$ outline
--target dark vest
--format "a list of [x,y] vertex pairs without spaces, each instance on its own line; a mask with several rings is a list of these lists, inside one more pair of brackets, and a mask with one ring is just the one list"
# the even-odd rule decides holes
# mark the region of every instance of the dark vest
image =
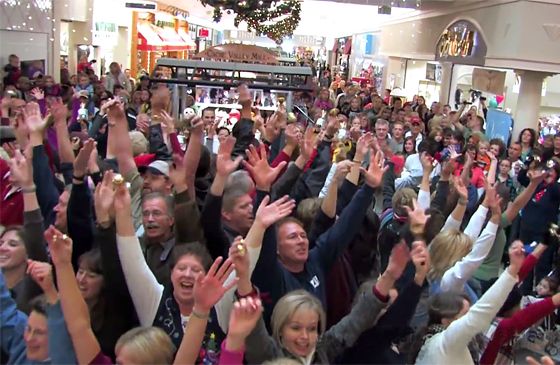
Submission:
[[[166,287],[159,305],[153,325],[162,329],[169,335],[174,345],[178,349],[181,343],[183,336],[183,330],[181,320],[181,316],[179,308],[174,298],[172,289]],[[225,338],[225,335],[219,326],[216,311],[212,308],[206,329],[206,331],[198,358],[196,364],[213,365],[218,364],[220,351],[222,342]]]

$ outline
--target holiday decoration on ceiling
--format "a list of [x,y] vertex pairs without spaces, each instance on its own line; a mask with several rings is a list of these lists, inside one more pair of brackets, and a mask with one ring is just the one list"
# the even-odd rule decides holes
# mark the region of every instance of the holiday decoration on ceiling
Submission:
[[265,35],[281,45],[283,38],[291,36],[299,23],[300,22],[301,4],[299,0],[282,0],[278,1],[248,0],[237,1],[225,0],[200,0],[204,5],[208,5],[214,7],[213,21],[218,22],[221,20],[224,10],[228,14],[235,13],[234,25],[237,27],[243,20],[247,23],[249,31],[254,31],[259,35]]

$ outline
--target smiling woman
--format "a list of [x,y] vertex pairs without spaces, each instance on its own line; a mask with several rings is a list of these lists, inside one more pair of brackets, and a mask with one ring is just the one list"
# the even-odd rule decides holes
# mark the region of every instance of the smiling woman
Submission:
[[7,287],[11,290],[19,291],[21,285],[25,276],[27,265],[27,251],[22,238],[22,228],[19,226],[10,226],[12,227],[7,227],[0,237],[0,267],[5,277]]

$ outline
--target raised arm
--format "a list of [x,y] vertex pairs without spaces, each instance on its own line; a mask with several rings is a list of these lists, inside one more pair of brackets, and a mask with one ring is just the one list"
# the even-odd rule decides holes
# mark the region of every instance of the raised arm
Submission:
[[35,191],[36,187],[33,182],[33,173],[31,164],[19,150],[15,150],[14,158],[8,161],[10,168],[10,176],[13,182],[22,189],[24,205],[24,223],[23,236],[28,258],[33,260],[47,262],[48,260],[48,254],[43,239],[43,218],[40,211]]
[[466,315],[452,322],[442,334],[442,347],[448,353],[456,353],[464,350],[475,335],[486,330],[506,299],[513,287],[517,282],[517,274],[524,258],[522,247],[518,246],[510,249],[510,266],[503,272],[495,283],[485,293],[469,310]]
[[228,176],[236,170],[242,158],[240,155],[234,160],[231,159],[231,154],[236,140],[232,137],[228,137],[220,146],[216,160],[216,175],[208,193],[201,214],[201,222],[208,249],[213,258],[225,255],[229,246],[229,242],[223,230],[221,222],[222,197],[224,189]]
[[27,104],[24,111],[25,122],[30,132],[30,142],[33,149],[33,155],[32,159],[33,169],[33,178],[37,191],[37,197],[42,214],[47,225],[55,222],[55,213],[53,209],[58,203],[59,194],[54,183],[54,175],[50,168],[49,159],[48,159],[43,141],[44,130],[46,126],[47,120],[42,118],[40,112],[38,104],[32,102]]
[[441,287],[442,291],[449,291],[458,288],[462,288],[465,283],[472,277],[474,273],[482,263],[490,251],[495,240],[496,234],[501,218],[500,199],[491,201],[492,216],[486,227],[480,236],[476,240],[471,251],[462,259],[444,273],[441,282]]
[[114,203],[114,209],[116,213],[117,241],[117,245],[124,275],[141,325],[146,326],[152,325],[160,302],[163,294],[163,286],[158,283],[156,277],[149,268],[143,255],[138,238],[136,237],[130,211],[130,196],[128,190],[123,183],[117,187]]
[[312,128],[307,128],[304,135],[299,144],[299,149],[300,153],[294,163],[289,165],[287,169],[274,183],[271,188],[271,195],[273,201],[282,196],[290,194],[304,170],[306,165],[310,159],[314,149],[314,137]]
[[328,187],[326,196],[325,196],[321,205],[321,210],[327,217],[332,218],[336,217],[337,200],[338,192],[338,186],[351,170],[354,162],[347,160],[341,162],[336,165],[336,169],[331,182]]
[[455,208],[447,219],[441,231],[448,229],[455,229],[460,230],[461,225],[464,215],[466,211],[468,200],[468,191],[466,186],[464,185],[463,180],[458,177],[454,177],[454,186],[456,191],[459,196],[456,207]]
[[93,139],[88,139],[74,161],[74,168],[72,185],[72,189],[68,203],[67,220],[68,218],[68,233],[77,244],[73,249],[72,253],[73,257],[72,259],[73,265],[77,271],[78,265],[78,258],[84,253],[90,250],[93,245],[93,216],[91,208],[92,204],[90,191],[86,183],[87,175],[87,165],[91,154],[96,147],[95,143]]
[[491,161],[491,162],[487,177],[487,180],[489,184],[494,184],[496,181],[496,177],[498,161],[497,157],[491,152],[489,151],[488,150],[487,154]]
[[360,228],[360,225],[354,222],[361,222],[368,208],[373,200],[373,195],[374,189],[380,185],[384,174],[387,168],[382,168],[382,154],[379,152],[374,155],[372,155],[368,170],[361,168],[365,181],[364,186],[357,192],[348,206],[343,211],[336,223],[326,232],[317,239],[316,246],[310,253],[310,255],[318,255],[323,268],[327,270],[356,235]]
[[[139,174],[133,158],[132,145],[128,131],[128,122],[122,104],[119,99],[116,98],[105,103],[102,107],[103,111],[107,114],[108,122],[108,147],[107,158],[114,158],[116,155],[119,171],[130,184],[130,191],[132,208],[132,212],[134,220],[134,228],[137,229],[142,225],[141,194],[143,186],[143,181]],[[110,154],[115,153],[114,157]]]
[[8,354],[10,359],[15,359],[25,357],[26,347],[23,337],[27,324],[27,315],[17,309],[16,303],[11,296],[5,282],[4,274],[0,271],[0,325],[1,335],[0,337],[1,347],[4,352]]
[[395,246],[393,250],[386,270],[380,277],[377,283],[372,290],[365,291],[359,298],[357,303],[353,307],[350,313],[327,331],[322,337],[319,345],[327,351],[329,359],[333,360],[347,348],[351,347],[365,330],[372,327],[376,321],[381,311],[387,304],[389,297],[389,290],[393,288],[394,284],[403,273],[410,258],[410,252],[404,242]]
[[530,182],[526,188],[519,195],[508,207],[505,212],[506,217],[509,222],[513,222],[513,221],[519,213],[522,208],[528,203],[539,185],[544,179],[545,175],[542,171],[532,171],[528,173],[528,177],[530,178]]
[[49,337],[49,354],[52,364],[73,364],[77,363],[76,356],[71,338],[67,328],[58,297],[58,293],[53,282],[52,271],[52,266],[45,262],[33,261],[29,260],[27,272],[43,291],[48,304],[47,309],[47,322]]
[[420,159],[423,169],[423,174],[418,195],[418,205],[424,209],[429,209],[431,201],[430,192],[430,175],[434,167],[432,163],[433,158],[425,152],[421,152]]
[[71,260],[72,256],[72,242],[71,238],[63,234],[51,226],[45,233],[45,237],[48,243],[52,258],[56,271],[57,282],[60,294],[60,300],[62,309],[72,341],[76,356],[79,364],[89,364],[101,351],[100,345],[91,327],[90,317],[88,308],[80,292],[75,276]]
[[529,328],[543,318],[553,313],[555,309],[560,306],[560,294],[555,294],[554,296],[546,298],[538,302],[533,303],[518,311],[512,317],[501,319],[495,332],[487,346],[480,360],[480,364],[485,365],[490,365],[494,364],[499,352],[501,346],[511,340],[513,337]]
[[68,116],[68,109],[66,105],[61,102],[63,101],[56,100],[51,106],[51,113],[54,119],[54,126],[56,133],[58,148],[58,152],[61,163],[67,163],[72,164],[74,161],[74,153],[68,130],[67,118]]
[[192,314],[185,328],[183,338],[173,363],[177,365],[188,364],[194,364],[198,357],[204,336],[208,319],[212,308],[222,297],[224,293],[234,286],[236,282],[225,284],[226,280],[232,272],[234,268],[230,259],[227,260],[220,266],[223,260],[221,257],[216,259],[206,275],[199,275],[196,280],[193,291],[194,303]]

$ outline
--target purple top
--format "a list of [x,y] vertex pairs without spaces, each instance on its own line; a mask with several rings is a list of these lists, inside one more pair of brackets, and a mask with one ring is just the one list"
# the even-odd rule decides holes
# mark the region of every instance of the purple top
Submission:
[[100,351],[97,356],[93,359],[92,360],[89,365],[113,365],[111,358],[105,355]]
[[231,351],[226,349],[227,338],[221,343],[221,351],[219,361],[219,365],[243,365],[244,349],[237,351]]

